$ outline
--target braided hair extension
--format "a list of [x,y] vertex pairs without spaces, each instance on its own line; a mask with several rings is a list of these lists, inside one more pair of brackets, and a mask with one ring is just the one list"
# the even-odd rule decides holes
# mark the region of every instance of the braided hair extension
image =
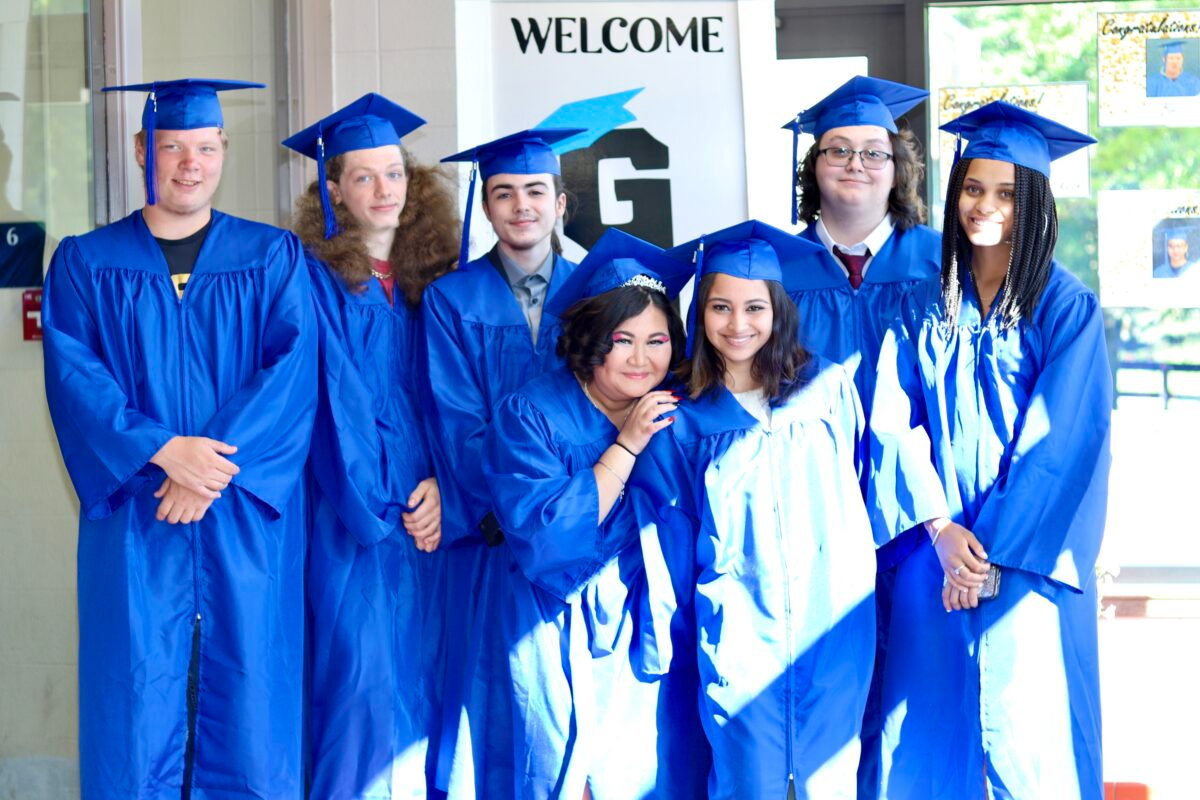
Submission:
[[[1031,317],[1049,280],[1051,263],[1058,236],[1058,223],[1055,202],[1046,175],[1020,165],[1014,165],[1014,216],[1009,264],[1003,283],[995,301],[995,315],[1002,331],[1014,328],[1020,321]],[[971,264],[971,246],[959,224],[958,202],[971,159],[961,159],[952,170],[948,187],[943,224],[943,245],[941,281],[945,326],[956,326],[961,307],[962,287]]]

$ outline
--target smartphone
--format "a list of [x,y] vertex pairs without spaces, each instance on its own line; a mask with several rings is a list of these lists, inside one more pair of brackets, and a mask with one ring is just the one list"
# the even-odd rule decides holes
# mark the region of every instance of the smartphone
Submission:
[[995,564],[991,564],[987,575],[979,591],[979,599],[983,600],[995,598],[998,594],[1000,586],[1001,574],[999,566]]

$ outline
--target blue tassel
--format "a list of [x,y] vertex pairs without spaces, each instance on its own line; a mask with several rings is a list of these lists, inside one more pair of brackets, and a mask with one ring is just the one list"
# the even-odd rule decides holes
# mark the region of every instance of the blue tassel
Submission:
[[704,237],[701,236],[693,258],[696,265],[693,286],[693,294],[689,310],[687,332],[686,354],[689,359],[693,357],[698,314],[697,308],[699,299],[699,285],[701,281],[704,257]]
[[327,241],[337,235],[339,231],[328,190],[326,173],[325,152],[323,137],[323,131],[319,126],[318,131],[318,157],[317,159],[319,192],[321,197],[325,226],[324,237]]
[[793,129],[792,160],[793,167],[791,175],[791,223],[793,226],[797,225],[799,220],[798,213],[798,199],[797,182],[798,160],[798,141],[800,133],[800,119],[798,115]]
[[463,267],[468,263],[469,249],[469,239],[470,235],[474,193],[477,174],[477,160],[473,160],[471,170],[466,208],[464,216],[464,223],[460,251],[459,268]]
[[956,135],[956,144],[954,157],[952,165],[952,168],[957,165],[961,158],[962,148],[962,136],[960,131]]
[[146,151],[144,159],[147,205],[154,205],[156,201],[156,179],[155,160],[154,156],[156,151],[155,138],[157,105],[155,84],[149,96],[150,110],[146,126]]

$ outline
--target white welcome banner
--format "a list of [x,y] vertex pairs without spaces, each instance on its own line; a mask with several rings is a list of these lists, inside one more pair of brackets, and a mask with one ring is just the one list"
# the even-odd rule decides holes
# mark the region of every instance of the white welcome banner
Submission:
[[[566,226],[568,257],[580,257],[607,227],[615,226],[666,247],[745,219],[747,204],[737,1],[719,0],[692,2],[518,2],[457,0],[459,146],[463,149],[520,130],[544,124],[571,127],[569,111],[553,116],[563,107],[582,100],[597,100],[603,124],[592,142],[562,156],[564,176],[575,214]],[[484,252],[495,239],[481,213],[474,216],[472,257]]]

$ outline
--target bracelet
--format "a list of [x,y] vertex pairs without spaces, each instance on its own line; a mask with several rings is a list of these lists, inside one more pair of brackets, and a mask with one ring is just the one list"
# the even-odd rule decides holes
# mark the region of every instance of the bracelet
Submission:
[[601,459],[597,459],[596,465],[602,467],[615,477],[621,484],[623,490],[626,484],[625,480],[621,478],[619,474]]
[[636,459],[639,454],[635,452],[616,439],[613,443],[624,450]]
[[935,545],[939,537],[941,532],[946,526],[934,530],[928,521],[922,525],[926,528],[927,534],[931,535],[931,545]]

